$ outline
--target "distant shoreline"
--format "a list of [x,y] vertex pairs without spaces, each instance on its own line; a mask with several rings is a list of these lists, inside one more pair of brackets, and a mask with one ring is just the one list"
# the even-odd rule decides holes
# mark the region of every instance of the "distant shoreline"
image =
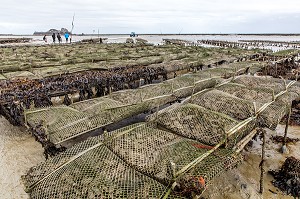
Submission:
[[[218,35],[225,35],[223,36],[232,35],[253,36],[300,36],[300,33],[296,34],[296,33],[291,34],[285,33],[235,33],[230,34],[214,33],[194,33],[176,34],[161,34],[155,33],[157,34],[138,34],[139,36],[148,35],[160,36],[179,35]],[[114,35],[127,35],[129,36],[131,34],[74,34],[72,35],[79,36],[97,36]],[[0,34],[0,36],[41,36],[44,34]]]

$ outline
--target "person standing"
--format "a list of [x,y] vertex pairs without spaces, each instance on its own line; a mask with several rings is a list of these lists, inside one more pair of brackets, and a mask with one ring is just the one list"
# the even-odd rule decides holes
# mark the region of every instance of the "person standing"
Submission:
[[62,40],[60,33],[57,33],[57,37],[60,44]]
[[66,32],[64,36],[65,36],[66,42],[67,44],[68,42],[69,34]]
[[54,32],[52,35],[53,43],[55,43],[55,39],[56,37]]
[[47,43],[47,39],[46,35],[44,35],[43,40],[46,44]]

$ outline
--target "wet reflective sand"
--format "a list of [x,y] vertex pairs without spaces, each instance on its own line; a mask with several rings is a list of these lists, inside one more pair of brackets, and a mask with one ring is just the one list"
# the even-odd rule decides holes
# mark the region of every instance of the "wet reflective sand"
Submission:
[[[273,177],[266,172],[269,170],[278,170],[282,165],[286,158],[286,157],[293,156],[300,159],[300,141],[296,144],[288,144],[288,146],[290,153],[286,155],[278,152],[282,145],[273,143],[270,139],[271,135],[284,135],[284,125],[279,125],[275,131],[268,130],[266,138],[266,156],[264,186],[264,192],[263,196],[258,193],[259,189],[260,169],[259,164],[261,160],[261,140],[255,140],[252,147],[248,152],[243,152],[246,159],[238,168],[225,173],[213,181],[214,186],[209,186],[209,189],[203,194],[206,199],[257,199],[263,198],[270,199],[293,199],[293,197],[285,195],[278,189],[271,184]],[[292,138],[300,138],[300,126],[289,126],[288,136]]]

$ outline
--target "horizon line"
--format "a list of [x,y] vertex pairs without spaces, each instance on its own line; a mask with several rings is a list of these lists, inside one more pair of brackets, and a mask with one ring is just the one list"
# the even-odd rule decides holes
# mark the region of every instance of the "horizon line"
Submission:
[[[295,35],[300,36],[300,33],[139,33],[141,34],[135,33],[138,35],[287,35],[287,36],[291,35]],[[93,33],[75,33],[72,35],[81,36],[89,36],[108,35],[130,35],[130,33],[101,33],[97,34]],[[0,36],[35,36],[44,35],[42,34],[22,34],[4,33],[0,33]]]

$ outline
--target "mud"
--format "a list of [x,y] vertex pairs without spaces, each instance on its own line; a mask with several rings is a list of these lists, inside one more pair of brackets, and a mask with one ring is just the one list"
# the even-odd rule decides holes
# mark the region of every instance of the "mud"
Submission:
[[[202,196],[206,199],[257,199],[261,198],[272,199],[293,199],[293,196],[287,196],[277,188],[273,186],[271,181],[275,179],[271,175],[266,172],[264,180],[264,191],[263,195],[259,194],[259,185],[260,171],[259,164],[261,160],[261,146],[262,142],[258,137],[256,141],[255,139],[251,148],[248,148],[248,151],[244,151],[245,161],[237,168],[225,173],[213,181],[213,185],[209,186],[207,191]],[[300,143],[298,142],[294,144],[292,143],[288,144],[289,154],[282,154],[280,151],[282,144],[280,143],[275,143],[270,139],[272,134],[273,135],[283,136],[284,132],[284,125],[279,125],[275,131],[267,130],[266,141],[266,157],[265,170],[279,170],[287,157],[293,156],[299,159],[300,157]],[[300,138],[300,126],[289,126],[288,136],[291,138]]]

